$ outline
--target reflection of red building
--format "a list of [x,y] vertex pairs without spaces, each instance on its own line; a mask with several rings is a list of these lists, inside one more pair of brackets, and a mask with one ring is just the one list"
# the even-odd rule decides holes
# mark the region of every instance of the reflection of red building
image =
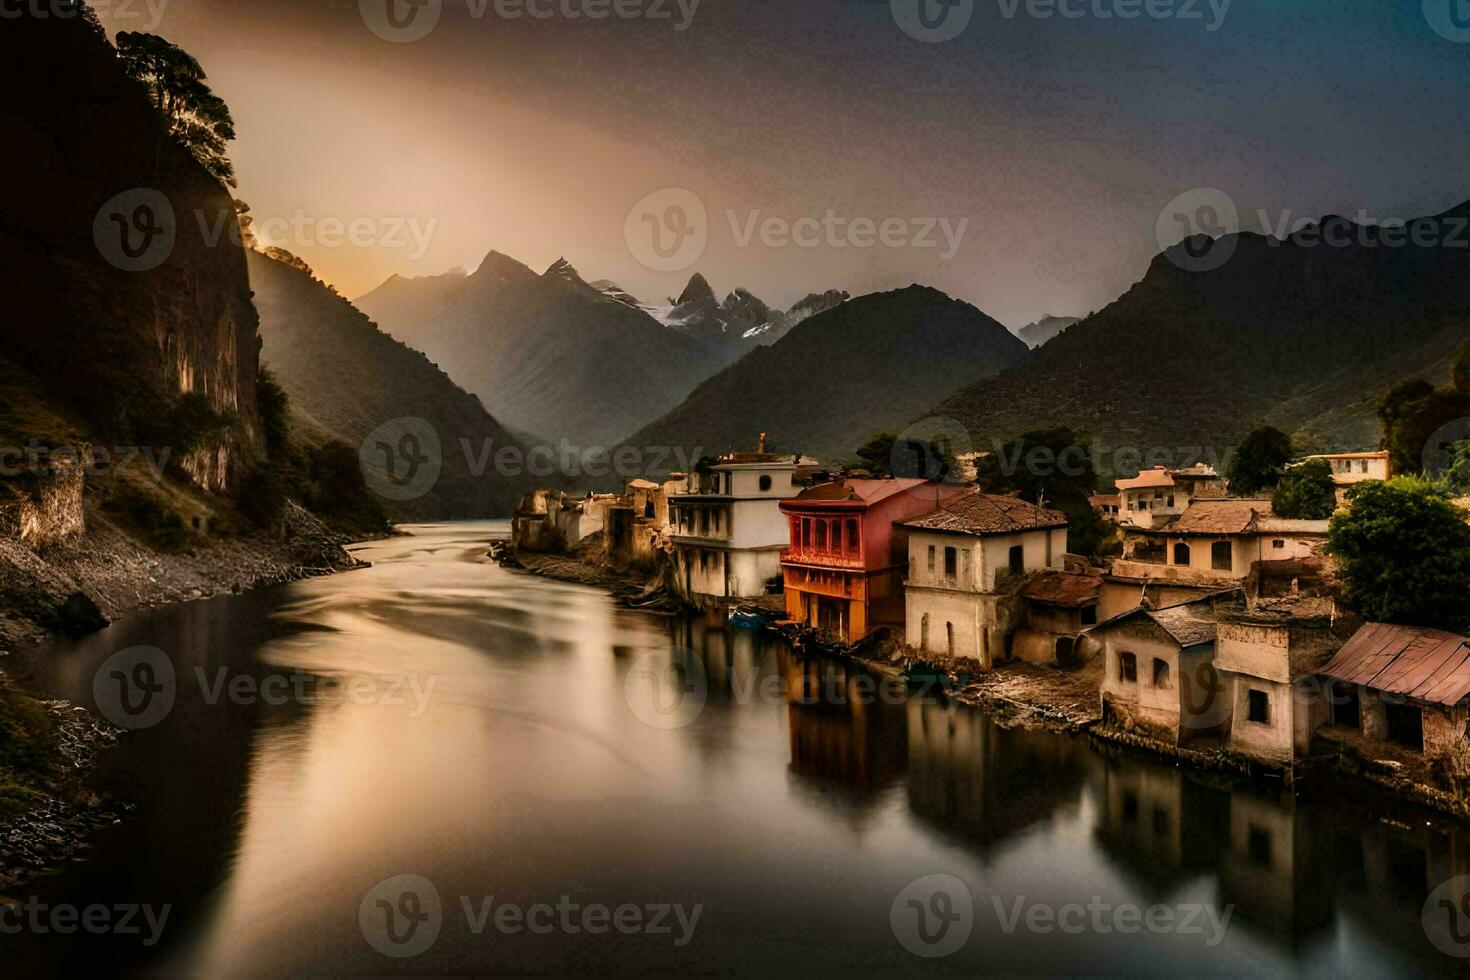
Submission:
[[787,613],[789,619],[830,631],[848,643],[861,638],[877,625],[902,623],[904,608],[903,581],[907,563],[907,532],[895,524],[933,511],[965,488],[919,479],[849,479],[815,486],[780,504],[790,526],[790,547],[781,554]]

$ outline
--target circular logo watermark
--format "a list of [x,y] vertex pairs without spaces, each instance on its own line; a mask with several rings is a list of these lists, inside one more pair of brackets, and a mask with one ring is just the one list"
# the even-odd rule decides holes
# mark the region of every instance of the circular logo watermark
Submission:
[[1461,958],[1470,957],[1470,875],[1460,875],[1441,884],[1428,896],[1422,911],[1421,920],[1426,935],[1435,947],[1447,955]]
[[423,39],[436,28],[442,15],[443,0],[359,0],[360,16],[370,31],[382,39],[394,43],[410,43]]
[[[963,424],[954,419],[945,417],[932,417],[916,421],[896,437],[890,453],[889,471],[894,477],[936,480],[950,476],[955,467],[964,465],[963,459],[972,456],[973,447],[969,431]],[[933,488],[921,485],[908,489],[907,493],[923,495],[933,493]]]
[[624,679],[625,698],[634,715],[645,724],[660,730],[672,730],[686,726],[694,721],[702,711],[708,699],[708,677],[702,662],[693,652],[681,648],[676,650],[673,659],[656,650],[640,656],[630,667]]
[[368,434],[359,447],[360,467],[369,489],[387,499],[401,501],[416,499],[431,491],[438,482],[443,463],[441,443],[436,429],[427,421],[416,417],[402,417],[385,422]]
[[388,878],[374,886],[365,896],[359,908],[358,919],[363,936],[376,951],[391,958],[406,958],[418,956],[428,950],[437,940],[443,921],[442,903],[438,892],[432,882],[420,875],[405,874]]
[[633,257],[648,269],[658,272],[676,272],[691,268],[702,256],[709,241],[709,223],[705,205],[698,195],[686,188],[665,188],[647,195],[634,205],[625,219],[625,241]]
[[1463,417],[1447,423],[1434,432],[1426,442],[1422,454],[1423,474],[1432,478],[1449,477],[1457,483],[1470,479],[1470,473],[1452,473],[1456,446],[1470,439],[1470,418]]
[[93,700],[98,710],[111,722],[121,728],[132,730],[146,729],[163,721],[171,711],[177,695],[176,673],[170,657],[157,647],[135,646],[116,652],[100,665],[93,677]]
[[126,272],[144,272],[154,270],[169,258],[177,241],[177,223],[174,209],[168,198],[159,191],[149,188],[135,188],[115,195],[100,208],[94,219],[93,232],[94,242],[101,256],[116,268]]
[[1162,209],[1156,222],[1155,235],[1158,247],[1174,265],[1191,272],[1208,272],[1219,268],[1229,261],[1237,245],[1235,237],[1224,238],[1239,231],[1239,211],[1229,194],[1217,188],[1196,188],[1177,196]]
[[1424,17],[1432,29],[1441,36],[1451,41],[1459,43],[1470,43],[1470,4],[1463,0],[1421,0]]
[[974,905],[972,893],[964,881],[950,874],[935,874],[916,880],[903,889],[893,901],[890,912],[891,927],[895,937],[904,948],[917,956],[934,959],[952,955],[968,942],[974,926]]
[[942,43],[956,38],[968,28],[974,14],[975,0],[890,0],[892,15],[898,26],[910,37],[925,43]]

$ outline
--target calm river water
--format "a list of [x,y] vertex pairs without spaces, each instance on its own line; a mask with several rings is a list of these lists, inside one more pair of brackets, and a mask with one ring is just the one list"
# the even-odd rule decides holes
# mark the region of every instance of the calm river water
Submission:
[[[414,527],[412,535],[356,548],[372,569],[139,614],[83,641],[55,644],[12,666],[29,684],[88,705],[119,709],[111,684],[137,681],[164,702],[128,701],[143,723],[102,758],[97,782],[138,811],[103,837],[92,859],[7,897],[49,910],[0,942],[5,976],[88,971],[219,977],[316,974],[826,974],[838,969],[874,974],[1115,973],[1381,976],[1453,973],[1470,962],[1440,953],[1426,932],[1426,899],[1440,882],[1470,870],[1470,834],[1429,815],[1363,796],[1307,802],[1240,788],[1143,757],[1105,753],[1074,737],[998,729],[980,712],[822,660],[801,661],[761,634],[619,610],[602,592],[502,570],[484,557],[501,524]],[[160,929],[136,912],[137,935],[100,928],[60,934],[46,917],[57,908],[104,906],[115,923],[127,906],[148,907]]]

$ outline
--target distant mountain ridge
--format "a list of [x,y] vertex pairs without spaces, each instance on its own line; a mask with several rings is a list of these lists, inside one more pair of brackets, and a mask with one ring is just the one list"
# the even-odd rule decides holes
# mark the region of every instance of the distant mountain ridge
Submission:
[[940,391],[953,390],[1017,363],[1027,355],[1024,343],[986,314],[933,288],[918,286],[859,297],[805,319],[770,347],[760,346],[695,390],[681,406],[625,440],[628,445],[698,447],[709,453],[750,449],[764,431],[773,450],[815,455],[827,461],[849,458],[866,437],[883,428],[899,430]]
[[[929,409],[966,424],[978,446],[1034,428],[1065,425],[1100,439],[1109,447],[1158,448],[1186,455],[1191,448],[1227,452],[1257,423],[1266,422],[1293,434],[1302,450],[1360,449],[1377,445],[1376,403],[1382,391],[1407,377],[1447,377],[1451,356],[1470,334],[1470,248],[1452,245],[1458,227],[1461,242],[1470,204],[1412,224],[1433,232],[1434,245],[1386,244],[1382,231],[1333,216],[1284,240],[1251,233],[1187,241],[1155,257],[1143,278],[1117,300],[1045,344],[1027,360],[1000,375],[977,382]],[[1220,267],[1199,272],[1201,260]]]
[[1026,325],[1016,331],[1018,337],[1034,349],[1042,346],[1080,321],[1080,317],[1046,315],[1036,321]]
[[421,353],[388,336],[350,303],[313,276],[308,268],[252,251],[248,262],[260,321],[262,360],[288,392],[293,410],[320,436],[339,440],[357,449],[376,428],[401,418],[422,419],[432,427],[440,442],[442,469],[437,481],[424,495],[407,500],[382,500],[383,506],[394,519],[416,521],[506,516],[529,481],[521,474],[498,474],[492,465],[474,473],[478,461],[493,459],[493,451],[519,445],[518,440],[485,411],[477,398],[459,388]]

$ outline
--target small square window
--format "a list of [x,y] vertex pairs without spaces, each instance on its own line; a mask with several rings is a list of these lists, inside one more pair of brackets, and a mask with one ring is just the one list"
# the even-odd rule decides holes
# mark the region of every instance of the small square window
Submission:
[[1285,540],[1277,539],[1272,542],[1273,549],[1280,550],[1285,549],[1286,545]]
[[1267,723],[1269,719],[1269,698],[1265,692],[1253,689],[1248,691],[1248,719],[1253,722],[1262,723]]

